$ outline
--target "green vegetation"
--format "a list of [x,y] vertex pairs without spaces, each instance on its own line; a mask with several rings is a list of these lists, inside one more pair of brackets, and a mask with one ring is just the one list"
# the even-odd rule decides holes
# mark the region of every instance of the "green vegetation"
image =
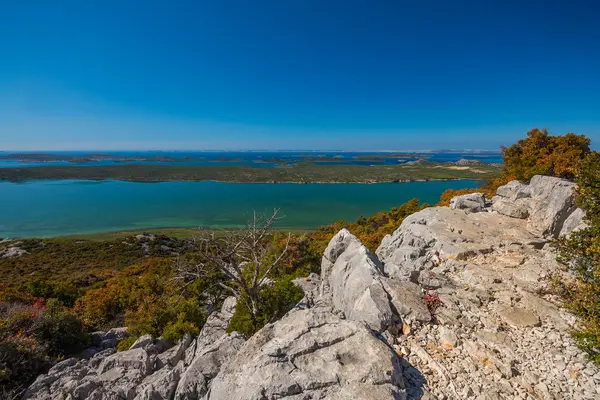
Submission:
[[502,147],[503,161],[503,166],[501,174],[488,182],[482,188],[457,190],[449,189],[442,194],[440,201],[437,206],[449,205],[451,199],[456,196],[470,193],[481,192],[491,199],[495,194],[497,188],[515,179],[526,183],[535,175],[542,175],[553,176],[571,180],[578,176],[583,159],[590,153],[590,139],[584,136],[570,133],[560,136],[551,136],[547,129],[534,128],[527,133],[527,137],[508,147]]
[[112,154],[90,154],[76,155],[58,154],[36,153],[13,153],[11,154],[0,154],[0,160],[11,160],[23,162],[45,162],[64,161],[74,163],[84,163],[100,161],[129,162],[176,162],[202,160],[205,157],[172,157],[163,155],[149,156],[123,156]]
[[555,245],[559,253],[559,260],[566,264],[574,273],[577,278],[572,282],[556,281],[556,286],[565,300],[565,304],[579,317],[580,325],[573,333],[578,345],[589,354],[591,359],[600,365],[600,153],[594,151],[585,157],[577,174],[577,203],[586,213],[585,221],[587,228],[574,232],[568,237],[560,239]]
[[573,133],[568,133],[562,136],[550,136],[546,128],[541,130],[536,128],[529,131],[526,138],[511,146],[502,149],[504,165],[503,176],[522,181],[528,181],[533,175],[546,175],[559,177],[572,180],[576,177],[580,168],[580,164],[586,155],[590,153],[590,139],[582,135],[577,135]]
[[398,207],[386,212],[380,212],[367,218],[361,216],[355,222],[351,223],[344,221],[338,221],[332,224],[319,228],[313,235],[315,242],[316,251],[321,255],[332,237],[341,229],[346,228],[360,239],[365,246],[374,252],[385,235],[390,234],[396,229],[406,217],[429,206],[428,204],[419,205],[419,199],[412,199]]
[[247,302],[243,299],[239,302],[233,317],[228,328],[228,332],[236,331],[250,337],[266,324],[280,319],[302,299],[304,295],[301,289],[294,284],[288,279],[279,280],[270,285],[266,285],[260,288],[259,293],[259,310],[255,313],[247,306]]
[[159,257],[169,256],[173,251],[180,251],[187,245],[184,241],[161,235],[137,235],[120,239],[98,242],[69,239],[26,239],[0,243],[0,250],[15,246],[27,252],[21,256],[0,259],[0,272],[4,283],[16,286],[26,285],[22,289],[35,296],[49,298],[51,293],[71,292],[70,284],[83,291],[126,267],[139,262],[148,256]]
[[[126,325],[133,336],[119,343],[119,350],[126,350],[138,336],[148,333],[175,341],[187,332],[197,334],[210,313],[220,307],[224,298],[232,294],[218,284],[229,282],[219,269],[210,265],[205,276],[186,281],[176,279],[177,264],[183,262],[194,265],[206,258],[197,253],[189,238],[175,239],[155,234],[123,236],[119,234],[103,240],[86,240],[71,238],[47,239],[31,239],[0,243],[1,248],[17,245],[26,250],[25,254],[10,258],[0,258],[0,270],[6,284],[0,287],[0,393],[17,393],[57,360],[75,353],[87,344],[85,332]],[[373,249],[380,238],[394,230],[404,217],[421,208],[416,199],[397,208],[349,223],[341,221],[313,232],[298,232],[289,236],[279,231],[267,236],[268,250],[265,255],[265,265],[272,265],[287,246],[287,251],[269,274],[272,282],[259,286],[257,308],[253,311],[243,299],[239,302],[229,328],[250,336],[267,323],[277,320],[293,307],[303,296],[302,291],[292,283],[293,279],[319,271],[322,254],[329,240],[340,227],[347,227]],[[167,252],[161,246],[170,246]],[[253,272],[250,265],[245,271]]]
[[82,350],[89,342],[89,338],[81,321],[68,309],[55,299],[44,300],[32,298],[4,285],[0,289],[0,393],[6,396],[20,392],[41,372],[55,361]]
[[144,165],[134,164],[106,166],[46,166],[22,168],[0,168],[0,179],[15,182],[49,179],[71,179],[104,180],[108,179],[141,182],[184,181],[211,181],[261,183],[282,183],[286,182],[299,183],[321,182],[326,183],[357,183],[398,182],[420,180],[485,179],[490,179],[499,175],[500,167],[493,165],[457,166],[449,164],[425,162],[413,165],[385,165],[367,166],[345,165],[318,165],[311,162],[300,162],[295,166],[276,168],[255,168],[248,166],[192,166],[170,165]]

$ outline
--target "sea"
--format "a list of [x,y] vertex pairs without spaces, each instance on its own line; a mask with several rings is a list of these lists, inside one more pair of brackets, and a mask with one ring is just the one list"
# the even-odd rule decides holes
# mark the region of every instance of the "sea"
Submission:
[[[424,203],[435,204],[445,189],[473,188],[482,185],[481,181],[468,180],[364,184],[277,184],[204,182],[175,182],[144,183],[119,181],[41,180],[18,183],[0,181],[0,238],[48,237],[106,232],[133,231],[161,228],[212,228],[217,229],[242,227],[253,212],[270,212],[275,208],[280,208],[282,217],[274,227],[281,229],[311,229],[340,220],[352,221],[361,216],[366,216],[396,207],[413,198],[417,198]],[[287,156],[291,163],[300,159],[293,153],[202,153],[164,152],[156,153],[119,153],[119,155],[148,157],[154,155],[177,157],[207,157],[201,160],[189,161],[198,165],[220,165],[219,163],[273,167],[257,161]],[[429,153],[427,158],[433,161],[455,161],[459,159],[476,159],[489,162],[499,162],[498,154],[485,154]],[[0,167],[30,167],[40,165],[60,165],[61,162],[27,163],[11,160],[1,160]],[[313,153],[326,157],[343,156],[343,160],[334,163],[357,164],[355,157],[366,153]],[[392,161],[383,157],[381,163]],[[224,157],[236,161],[222,161]],[[105,165],[109,161],[97,161]]]

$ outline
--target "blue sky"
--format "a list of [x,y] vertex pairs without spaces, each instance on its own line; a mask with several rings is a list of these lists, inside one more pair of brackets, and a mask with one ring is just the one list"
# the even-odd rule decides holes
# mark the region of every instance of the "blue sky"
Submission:
[[129,1],[34,0],[0,2],[0,150],[65,149],[371,149],[494,148],[512,143],[532,127],[547,127],[556,134],[572,131],[589,135],[598,147],[600,134],[600,4],[596,1],[572,1],[349,0]]

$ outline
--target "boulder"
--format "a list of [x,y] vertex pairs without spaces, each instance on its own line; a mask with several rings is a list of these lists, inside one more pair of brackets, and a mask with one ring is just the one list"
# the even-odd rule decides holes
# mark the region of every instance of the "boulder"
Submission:
[[555,177],[537,175],[532,177],[529,184],[523,184],[517,181],[512,181],[497,189],[497,195],[492,200],[492,210],[504,215],[516,218],[528,219],[527,229],[537,237],[557,237],[570,234],[574,230],[584,226],[582,220],[584,212],[576,207],[573,190],[575,183]]
[[457,209],[464,210],[468,212],[479,212],[484,211],[486,203],[485,202],[485,196],[481,193],[473,193],[459,196],[457,196],[451,199],[450,204],[450,209]]
[[186,400],[199,399],[206,394],[210,382],[218,373],[222,365],[226,362],[240,350],[245,341],[244,337],[236,332],[224,335],[211,345],[200,350],[182,375],[174,396],[174,400]]
[[237,301],[235,297],[232,296],[225,299],[221,308],[220,311],[214,312],[207,318],[207,320],[197,338],[192,350],[199,351],[206,346],[210,345],[226,333],[229,323],[235,312],[236,303]]
[[573,190],[576,184],[559,178],[536,175],[531,180],[529,185],[531,193],[531,211],[527,227],[529,231],[538,236],[547,236],[558,237],[567,218],[574,212],[576,208]]
[[146,349],[155,342],[151,334],[146,334],[141,336],[130,346],[129,350],[132,350],[138,348]]
[[571,234],[571,233],[585,228],[587,225],[584,220],[585,212],[581,208],[577,208],[567,217],[563,225],[559,236],[566,236]]
[[[329,275],[329,285],[331,289],[331,294],[335,308],[343,312],[346,318],[367,323],[370,328],[380,332],[385,331],[394,321],[394,315],[390,307],[387,295],[381,281],[383,267],[378,259],[353,235],[344,230],[332,239],[333,244],[344,243],[345,250],[340,254],[336,254],[335,261],[329,272],[321,275]],[[343,239],[337,237],[341,234]],[[327,263],[325,269],[329,268]]]
[[322,258],[321,267],[321,280],[322,278],[321,295],[329,291],[329,276],[334,265],[339,256],[347,249],[350,244],[355,243],[358,239],[345,228],[341,230],[330,240]]
[[492,200],[492,210],[497,212],[500,214],[508,216],[515,218],[525,219],[529,217],[529,204],[526,202],[518,200],[512,200],[499,196],[495,196]]
[[186,333],[177,345],[162,353],[158,355],[156,360],[157,368],[162,368],[165,366],[175,367],[184,357],[186,351],[192,341],[192,339],[189,333]]
[[140,348],[137,348],[132,350],[116,353],[104,359],[98,367],[98,375],[102,374],[113,368],[120,367],[128,369],[135,369],[140,371],[143,377],[153,372],[153,361],[145,350]]
[[508,199],[514,201],[518,199],[532,197],[528,186],[514,179],[505,185],[499,187],[496,191],[497,195]]
[[176,367],[172,368],[170,367],[164,368],[151,375],[147,376],[136,389],[137,394],[134,400],[169,400],[173,399],[183,368],[183,363],[179,363]]
[[[329,307],[316,307],[309,309],[294,309],[281,320],[267,325],[246,342],[239,351],[221,370],[212,383],[207,400],[239,400],[288,398],[292,399],[389,398],[403,398],[405,393],[400,360],[394,351],[358,321],[340,319]],[[378,396],[356,397],[358,393],[372,393]],[[384,397],[383,392],[393,397]]]

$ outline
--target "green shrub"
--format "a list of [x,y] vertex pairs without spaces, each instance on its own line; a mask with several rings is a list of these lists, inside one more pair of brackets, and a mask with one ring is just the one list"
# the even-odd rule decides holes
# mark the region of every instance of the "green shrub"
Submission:
[[134,343],[137,339],[138,338],[134,336],[130,336],[123,339],[118,343],[117,348],[118,351],[127,351]]
[[569,179],[573,179],[577,176],[581,162],[586,155],[590,153],[590,139],[584,136],[571,133],[559,136],[551,136],[546,129],[534,129],[529,131],[526,138],[509,147],[502,147],[504,167],[503,176],[522,181],[528,181],[533,175],[549,175]]
[[73,284],[68,282],[54,283],[38,278],[27,283],[24,290],[32,296],[38,298],[46,299],[55,298],[65,305],[71,307],[81,294],[77,287]]
[[251,336],[267,324],[275,321],[279,319],[289,311],[303,298],[304,294],[302,290],[291,281],[290,277],[279,280],[271,285],[264,285],[259,292],[260,300],[258,313],[254,316],[243,296],[237,303],[236,310],[228,328],[228,332],[238,331],[247,337]]
[[162,336],[166,339],[172,342],[176,342],[182,338],[186,333],[193,335],[197,335],[199,332],[199,327],[201,318],[197,318],[199,319],[195,321],[193,316],[191,317],[184,312],[180,312],[177,316],[176,321],[170,321],[166,326],[163,331]]
[[8,336],[0,337],[0,393],[16,395],[29,385],[37,376],[50,366],[51,359],[48,355],[44,346],[34,338],[16,334]]
[[559,253],[559,260],[569,267],[578,279],[574,282],[555,281],[555,286],[563,297],[568,308],[572,310],[579,318],[579,326],[573,333],[575,339],[580,347],[588,353],[591,359],[600,364],[600,153],[594,152],[587,156],[584,160],[577,178],[577,203],[586,213],[585,220],[587,227],[557,241],[555,245]]
[[39,341],[44,344],[49,354],[53,356],[66,355],[72,354],[85,348],[89,343],[90,338],[87,334],[81,321],[67,309],[56,299],[50,299],[47,303],[47,308],[43,314],[36,330],[35,334]]
[[5,290],[3,298],[12,300],[0,302],[0,393],[13,396],[28,386],[35,377],[51,365],[54,361],[77,352],[87,345],[89,338],[86,334],[82,323],[67,309],[55,299],[48,300],[47,304],[40,300],[36,301],[28,297],[21,297],[25,302],[17,301],[18,297]]

